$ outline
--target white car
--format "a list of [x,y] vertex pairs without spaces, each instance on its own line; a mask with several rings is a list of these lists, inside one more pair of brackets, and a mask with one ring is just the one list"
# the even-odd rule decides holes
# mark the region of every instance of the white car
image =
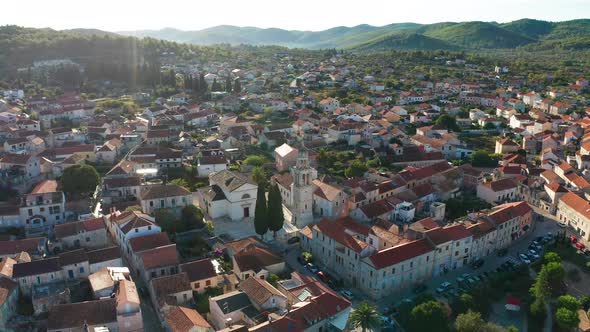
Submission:
[[557,225],[562,228],[566,228],[567,226],[565,223],[557,222]]
[[532,263],[531,262],[529,258],[524,254],[520,254],[519,257],[523,263],[528,264]]
[[443,292],[450,287],[451,287],[451,283],[447,282],[443,282],[436,290],[437,293],[441,293]]

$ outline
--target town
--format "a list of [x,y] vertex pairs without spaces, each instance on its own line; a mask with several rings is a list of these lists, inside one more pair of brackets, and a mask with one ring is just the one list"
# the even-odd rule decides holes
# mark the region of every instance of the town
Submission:
[[188,48],[162,44],[149,63],[138,64],[136,77],[127,76],[134,68],[85,62],[75,56],[31,61],[0,81],[0,331],[321,331],[475,331],[541,331],[590,331],[590,176],[590,66],[570,64],[565,74],[505,57],[450,51],[396,51],[368,54],[345,51],[236,46]]

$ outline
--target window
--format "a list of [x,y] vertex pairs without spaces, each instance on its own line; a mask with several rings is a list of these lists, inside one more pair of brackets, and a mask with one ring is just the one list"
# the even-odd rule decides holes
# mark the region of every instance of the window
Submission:
[[31,216],[33,215],[33,210],[32,209],[28,209],[28,215]]
[[163,207],[165,206],[165,201],[164,200],[160,200],[160,204],[162,208]]
[[149,203],[151,208],[152,207],[154,206],[153,201],[150,201]]
[[80,273],[83,274],[85,270],[84,271],[84,267],[80,267],[79,270]]
[[209,280],[206,281],[206,286],[210,286],[211,285],[211,281]]
[[91,238],[90,240],[90,237],[86,237],[86,242],[90,242]]
[[138,233],[138,229],[136,227],[135,229],[135,233]]
[[198,289],[200,287],[200,283],[198,282],[194,283],[194,286],[193,287]]
[[174,198],[171,200],[172,207],[173,206],[177,205],[176,204],[176,202]]
[[241,199],[244,200],[245,199],[249,199],[251,196],[250,195],[246,193],[246,194],[243,195]]
[[458,256],[459,252],[460,251],[456,251],[455,254],[455,256]]
[[187,294],[185,292],[183,295],[183,298],[186,302],[187,298]]
[[410,268],[413,268],[413,262],[410,262]]

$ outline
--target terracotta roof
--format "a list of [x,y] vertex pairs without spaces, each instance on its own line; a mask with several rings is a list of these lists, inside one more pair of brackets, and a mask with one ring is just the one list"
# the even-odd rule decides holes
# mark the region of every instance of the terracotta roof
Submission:
[[288,172],[286,173],[273,175],[272,178],[279,184],[283,187],[289,189],[292,183],[293,183],[293,179],[292,175]]
[[424,254],[430,252],[434,249],[427,239],[422,239],[411,242],[402,244],[394,247],[388,248],[369,256],[369,259],[376,269],[381,269]]
[[152,279],[150,282],[152,287],[154,291],[154,295],[158,301],[161,306],[166,300],[166,296],[170,295],[188,291],[192,291],[189,279],[187,274],[183,272],[175,274]]
[[106,175],[124,175],[132,173],[134,169],[135,163],[136,162],[123,160],[120,162],[107,173]]
[[590,219],[590,202],[571,192],[564,194],[560,199],[560,204],[564,204],[574,210],[586,219]]
[[212,329],[210,325],[196,310],[180,306],[171,306],[166,314],[165,319],[172,332],[192,332],[195,326],[208,329]]
[[376,201],[372,203],[366,204],[360,207],[360,210],[370,219],[372,219],[381,216],[394,210],[396,208],[391,204],[387,200],[383,199],[383,200]]
[[227,170],[223,170],[210,175],[210,180],[212,181],[223,189],[227,190],[228,192],[232,192],[237,189],[246,184],[256,185],[252,180],[245,176],[239,173]]
[[129,242],[131,249],[134,253],[137,253],[146,250],[171,244],[167,232],[157,233],[148,235],[131,238]]
[[171,244],[169,245],[163,246],[141,252],[140,255],[143,262],[143,267],[147,270],[160,267],[175,265],[179,265],[179,259],[175,244]]
[[484,186],[488,187],[489,188],[493,191],[495,192],[507,190],[514,188],[516,188],[516,184],[512,178],[504,178],[506,179],[501,179],[496,181],[492,181],[484,184]]
[[274,296],[285,298],[287,297],[265,280],[259,278],[255,276],[252,276],[243,281],[238,285],[239,289],[246,293],[251,301],[261,307],[271,298]]
[[55,225],[54,229],[54,233],[57,239],[60,239],[65,237],[72,236],[78,234],[82,232],[89,232],[107,228],[102,217],[100,218],[88,219],[88,220],[72,222],[61,224]]
[[0,275],[7,276],[5,277],[12,278],[13,276],[13,266],[18,263],[17,262],[16,260],[9,257],[4,257],[0,259]]
[[228,242],[225,245],[229,250],[232,255],[242,251],[249,247],[249,246],[254,245],[260,247],[266,247],[266,245],[260,241],[261,240],[254,236],[250,236],[245,238]]
[[26,165],[29,160],[29,159],[33,157],[29,154],[5,154],[0,160],[0,162],[4,163],[20,165]]
[[103,248],[95,250],[89,251],[87,253],[89,264],[93,264],[101,262],[105,262],[119,258],[121,258],[120,249],[116,245],[111,247]]
[[23,251],[29,253],[34,253],[38,252],[38,248],[41,244],[45,247],[46,238],[42,237],[38,237],[36,238],[29,238],[17,240],[0,241],[0,255],[13,255]]
[[554,192],[568,192],[568,190],[560,184],[558,183],[549,183],[545,185],[546,188]]
[[532,208],[526,202],[523,201],[519,202],[506,203],[501,205],[496,206],[492,212],[488,214],[488,217],[497,224],[500,224],[510,220],[516,217],[524,216],[527,213],[531,212]]
[[509,146],[518,146],[518,144],[513,141],[512,140],[508,138],[505,138],[501,140],[498,142],[502,145]]
[[191,195],[191,192],[185,188],[177,185],[152,185],[147,188],[141,195],[141,199],[144,200],[157,199],[161,198],[170,197],[184,196]]
[[2,307],[12,292],[18,287],[18,283],[17,283],[12,280],[8,278],[2,277],[0,277],[0,307]]
[[13,266],[13,277],[18,278],[43,274],[52,272],[56,272],[61,271],[60,259],[57,257],[23,263],[18,263]]
[[88,256],[85,250],[86,249],[79,249],[75,250],[69,251],[59,254],[59,259],[61,267],[62,266],[70,265],[80,263],[86,261],[88,261]]
[[140,186],[141,184],[141,178],[137,176],[130,176],[132,177],[114,178],[106,178],[103,180],[103,184],[108,188],[119,188],[135,186]]
[[241,272],[252,270],[255,272],[259,272],[260,271],[268,266],[274,265],[283,262],[283,259],[279,256],[271,251],[265,248],[259,247],[255,245],[250,245],[238,253],[234,254],[234,259],[239,268]]
[[451,241],[455,241],[466,238],[472,235],[470,231],[461,224],[449,226],[442,228],[435,228],[424,233],[431,241],[437,245]]
[[64,304],[55,305],[50,307],[47,323],[47,328],[52,330],[75,329],[75,330],[84,328],[85,325],[103,325],[117,322],[116,299],[110,297],[109,299],[90,301],[78,303]]
[[36,185],[30,193],[30,194],[34,194],[51,193],[56,192],[58,186],[57,181],[53,180],[45,180],[40,183]]
[[333,201],[338,200],[339,194],[343,192],[342,188],[340,186],[326,183],[318,179],[313,180],[313,184],[317,186],[314,192],[315,195],[320,197],[329,201]]
[[350,234],[346,232],[346,228],[341,224],[327,219],[323,219],[318,223],[313,225],[312,228],[316,229],[321,233],[330,238],[342,244],[348,248],[356,252],[361,252],[367,245],[366,243],[356,238]]
[[196,261],[180,264],[179,267],[182,272],[186,272],[190,281],[193,282],[201,280],[213,278],[217,276],[215,269],[210,259],[209,258]]

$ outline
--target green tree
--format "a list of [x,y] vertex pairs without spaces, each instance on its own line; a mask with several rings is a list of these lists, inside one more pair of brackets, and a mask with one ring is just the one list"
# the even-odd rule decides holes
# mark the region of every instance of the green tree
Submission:
[[436,125],[440,126],[447,129],[448,130],[456,132],[460,131],[460,129],[456,122],[456,121],[455,117],[453,117],[447,114],[443,114],[435,121]]
[[349,318],[349,322],[352,326],[356,328],[360,328],[364,332],[370,329],[378,327],[380,323],[379,314],[375,307],[366,302],[362,302],[352,311]]
[[478,167],[492,167],[497,166],[497,164],[498,160],[493,157],[488,153],[484,150],[476,150],[471,156],[471,161],[473,166]]
[[243,164],[256,167],[257,166],[261,166],[264,164],[265,160],[265,158],[261,156],[257,155],[249,155],[243,162]]
[[190,229],[202,228],[204,225],[203,214],[201,210],[194,205],[191,204],[183,208],[181,212],[182,218],[182,222]]
[[551,290],[552,294],[556,294],[561,287],[565,276],[565,271],[561,263],[555,262],[550,262],[545,264],[542,269],[539,275],[545,275],[546,278]]
[[579,317],[576,311],[570,310],[566,308],[558,308],[555,315],[558,326],[564,329],[572,329],[578,326],[579,322]]
[[484,328],[485,322],[481,317],[480,313],[469,310],[467,312],[459,314],[456,319],[454,325],[456,332],[479,332]]
[[274,274],[270,274],[267,280],[270,284],[276,287],[277,284],[280,279],[280,277],[278,275]]
[[238,93],[242,92],[241,91],[241,84],[239,78],[236,78],[234,81],[234,83],[233,92]]
[[266,187],[267,177],[265,173],[263,168],[261,166],[257,166],[252,169],[252,178],[258,185],[259,186]]
[[171,186],[172,185],[176,185],[181,187],[188,188],[189,186],[188,182],[185,179],[181,178],[177,178],[170,181]]
[[233,92],[232,91],[232,82],[230,76],[227,76],[225,84],[225,91],[229,93]]
[[162,208],[155,211],[155,220],[157,224],[161,227],[162,231],[171,234],[179,232],[183,232],[185,229],[183,223],[179,222],[175,214],[169,209]]
[[463,293],[454,300],[451,305],[454,314],[462,314],[474,309],[475,305],[474,299],[472,295],[467,293]]
[[345,176],[348,178],[356,177],[361,176],[368,170],[366,164],[359,160],[355,159],[356,160],[351,161],[348,168],[346,168],[345,172]]
[[283,228],[284,220],[283,210],[282,203],[282,199],[280,191],[278,186],[276,183],[270,187],[268,201],[268,209],[269,229],[274,232],[274,235]]
[[410,314],[409,326],[411,331],[448,331],[448,325],[447,313],[443,305],[437,301],[431,301],[417,305],[413,308]]
[[564,295],[557,298],[557,306],[558,308],[562,308],[562,307],[573,311],[577,311],[581,306],[581,304],[579,300],[573,296],[569,295]]
[[497,128],[495,124],[491,122],[486,122],[485,126],[484,124],[484,129],[490,130],[495,129]]
[[543,262],[546,264],[552,262],[562,263],[561,262],[561,258],[557,253],[553,252],[547,252],[543,257]]
[[265,191],[263,186],[258,186],[257,194],[257,198],[255,208],[254,224],[256,233],[262,237],[269,230],[269,226],[266,197]]
[[61,184],[64,192],[70,195],[76,195],[93,193],[100,181],[100,176],[94,167],[90,165],[75,165],[67,168],[64,171],[61,178]]

